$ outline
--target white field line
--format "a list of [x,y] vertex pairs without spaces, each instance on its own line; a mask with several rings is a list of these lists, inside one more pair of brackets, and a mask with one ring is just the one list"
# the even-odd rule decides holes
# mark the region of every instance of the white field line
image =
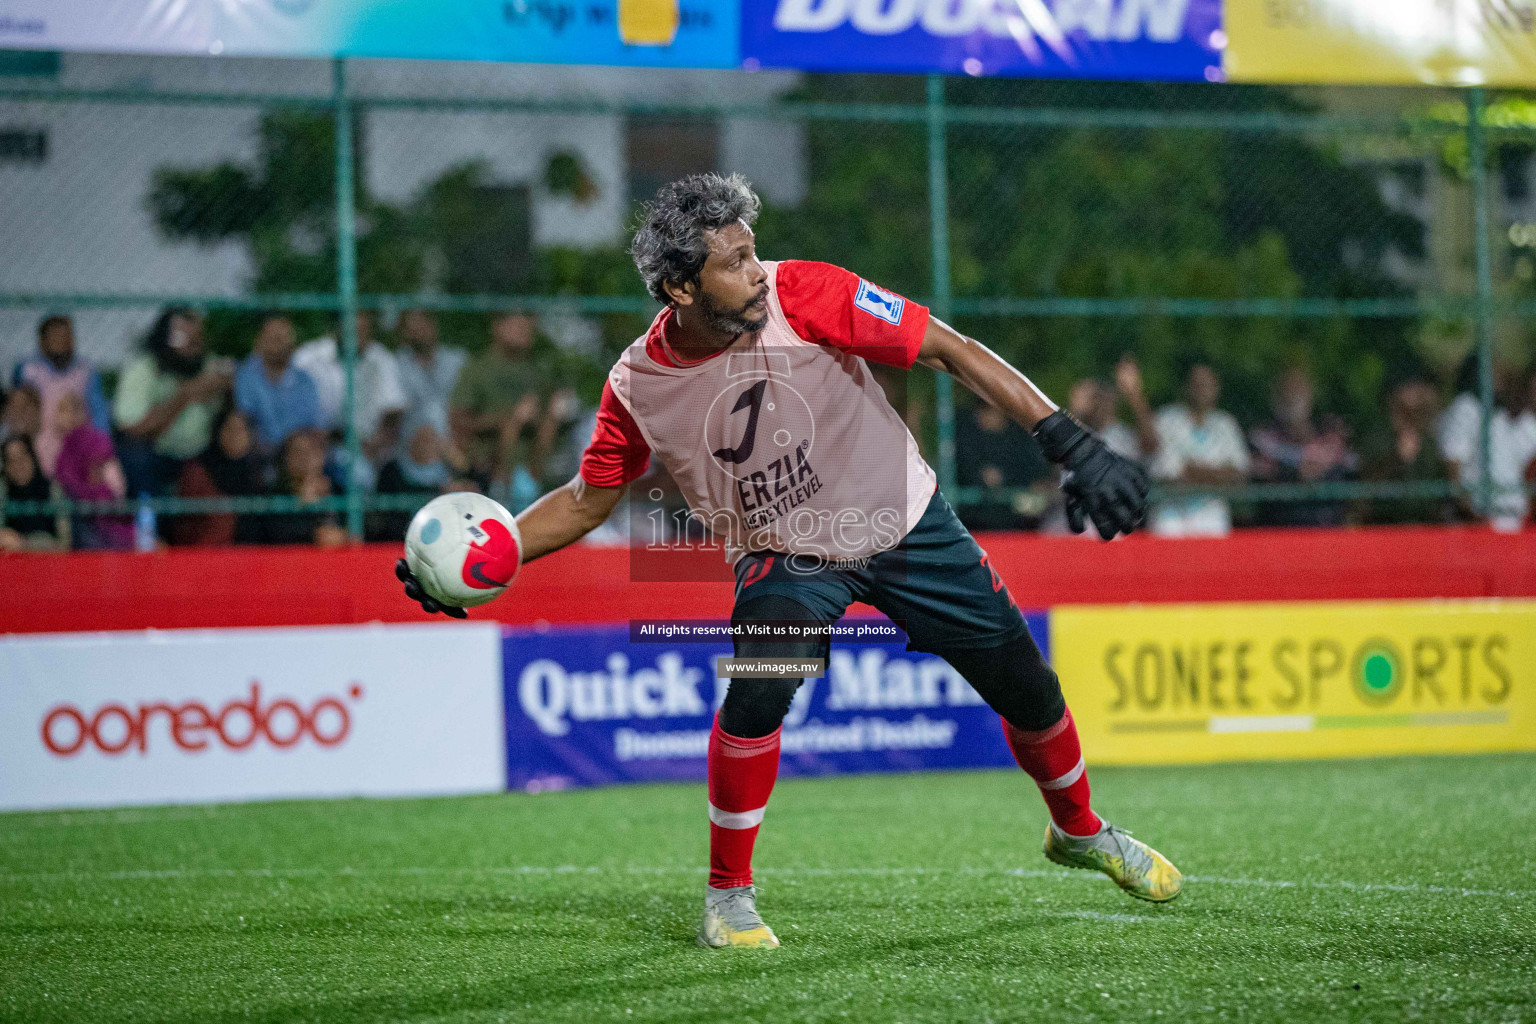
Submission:
[[[0,883],[65,881],[95,882],[221,878],[388,877],[411,876],[509,876],[702,875],[705,867],[649,866],[513,865],[509,866],[372,868],[366,867],[186,868],[18,873],[0,871]],[[771,877],[902,877],[995,876],[1099,883],[1108,881],[1097,873],[1043,869],[966,867],[952,868],[905,867],[871,868],[757,868],[755,873]],[[1300,881],[1196,875],[1185,877],[1188,882],[1213,885],[1281,889],[1305,889],[1492,897],[1511,899],[1536,897],[1536,891],[1483,889],[1411,883],[1365,883],[1342,880]]]

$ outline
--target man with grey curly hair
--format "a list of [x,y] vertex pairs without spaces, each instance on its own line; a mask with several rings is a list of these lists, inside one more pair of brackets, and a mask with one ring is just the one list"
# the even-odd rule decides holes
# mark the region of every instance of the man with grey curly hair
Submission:
[[[630,251],[650,293],[665,307],[610,371],[594,432],[576,477],[518,516],[525,562],[569,545],[603,523],[655,454],[735,568],[734,654],[758,666],[751,675],[736,670],[707,744],[710,869],[699,941],[702,945],[772,947],[780,943],[757,911],[750,857],[778,771],[782,725],[807,665],[824,668],[831,626],[855,600],[871,604],[906,629],[910,649],[941,655],[997,712],[1015,760],[1035,781],[1051,813],[1043,851],[1054,863],[1103,871],[1134,897],[1161,902],[1178,896],[1183,877],[1165,857],[1094,814],[1079,739],[1056,675],[1042,658],[1008,589],[937,489],[936,476],[868,368],[870,361],[910,370],[917,362],[951,375],[1032,432],[1049,458],[1062,465],[1069,523],[1080,532],[1090,520],[1105,540],[1137,528],[1145,512],[1148,482],[1139,466],[1109,450],[999,356],[933,317],[925,307],[828,263],[759,260],[752,227],[761,204],[743,177],[700,173],[666,185],[645,208]],[[445,609],[402,569],[408,592],[430,611]]]
[[[686,178],[663,187],[652,202],[646,205],[643,219],[635,235],[630,252],[650,294],[664,305],[671,305],[667,285],[697,285],[709,255],[709,242],[705,235],[739,223],[750,229],[755,224],[761,203],[744,176],[737,174],[726,177],[708,174]],[[698,292],[698,312],[708,326],[723,333],[739,334],[757,329],[759,322],[748,317],[753,296],[739,308],[725,308],[708,292]]]

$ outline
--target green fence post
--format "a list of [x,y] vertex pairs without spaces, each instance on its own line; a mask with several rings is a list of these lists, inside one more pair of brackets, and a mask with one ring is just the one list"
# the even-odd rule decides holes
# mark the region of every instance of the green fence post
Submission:
[[[935,316],[947,322],[952,318],[947,183],[946,118],[943,76],[931,73],[927,78],[927,105],[932,309]],[[935,379],[935,410],[938,440],[938,477],[941,488],[953,489],[955,485],[955,437],[953,383],[948,373],[937,373]]]
[[1467,126],[1475,237],[1474,242],[1476,285],[1474,329],[1478,360],[1479,397],[1481,406],[1479,460],[1479,483],[1476,501],[1481,514],[1491,518],[1493,514],[1493,482],[1491,478],[1490,434],[1493,411],[1492,292],[1487,175],[1487,158],[1484,131],[1484,94],[1481,86],[1469,88],[1467,95],[1468,122]]
[[353,141],[353,110],[348,88],[346,58],[333,60],[335,125],[335,169],[338,277],[339,337],[342,344],[346,384],[343,410],[348,466],[345,488],[347,503],[347,530],[355,539],[363,536],[363,495],[357,480],[362,454],[355,419],[355,375],[358,350],[357,330],[358,292],[356,259],[355,180]]

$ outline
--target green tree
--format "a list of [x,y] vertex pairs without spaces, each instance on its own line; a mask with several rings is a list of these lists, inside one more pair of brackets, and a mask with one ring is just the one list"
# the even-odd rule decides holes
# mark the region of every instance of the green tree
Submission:
[[[956,298],[1263,298],[1393,296],[1405,291],[1384,269],[1388,252],[1422,253],[1423,225],[1384,206],[1371,173],[1347,165],[1329,143],[1291,135],[1206,129],[954,126],[947,134],[951,274]],[[1226,377],[1229,403],[1250,419],[1264,414],[1269,381],[1285,362],[1305,361],[1317,372],[1327,402],[1360,422],[1376,419],[1379,385],[1390,366],[1412,361],[1412,323],[1388,320],[1174,317],[1149,312],[1133,317],[971,317],[959,323],[1059,394],[1081,375],[1105,375],[1123,352],[1137,353],[1155,399],[1173,399],[1180,369],[1192,359],[1210,359]],[[812,122],[808,129],[812,192],[800,209],[766,211],[760,234],[771,253],[830,260],[917,296],[930,293],[926,131],[923,125]],[[1205,110],[1218,101],[1230,112],[1301,109],[1281,91],[990,79],[947,82],[950,101],[957,106]],[[808,79],[799,97],[805,100],[920,103],[921,78],[822,76]]]

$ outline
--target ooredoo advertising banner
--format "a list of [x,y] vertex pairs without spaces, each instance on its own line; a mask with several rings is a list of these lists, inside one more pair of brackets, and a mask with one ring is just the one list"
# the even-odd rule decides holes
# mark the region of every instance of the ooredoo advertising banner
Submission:
[[1221,0],[853,0],[742,0],[742,58],[761,66],[850,71],[946,72],[951,74],[1185,81],[1221,78]]
[[380,796],[497,791],[504,786],[505,765],[501,718],[500,629],[492,623],[72,634],[0,637],[0,809],[19,809],[358,795]]
[[1536,750],[1536,601],[1486,601],[1235,604],[1057,608],[1050,618],[1055,659],[1089,763],[1142,764],[1493,751]]
[[[630,625],[509,629],[504,648],[509,788],[532,791],[622,782],[704,779],[707,743],[714,715],[731,684],[716,678],[715,659],[732,655],[730,642],[692,642],[680,639],[633,643]],[[783,726],[781,775],[799,775],[1012,765],[996,715],[955,669],[937,657],[907,651],[901,634],[884,619],[845,619],[839,624],[824,677],[809,679],[801,686]],[[1026,616],[1037,641],[1046,644],[1044,614]]]

